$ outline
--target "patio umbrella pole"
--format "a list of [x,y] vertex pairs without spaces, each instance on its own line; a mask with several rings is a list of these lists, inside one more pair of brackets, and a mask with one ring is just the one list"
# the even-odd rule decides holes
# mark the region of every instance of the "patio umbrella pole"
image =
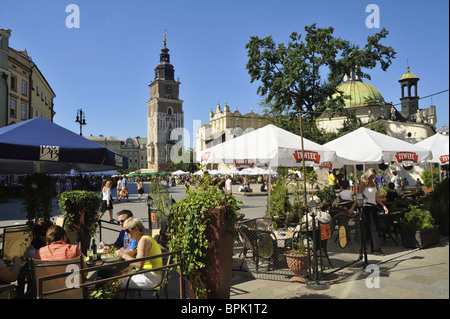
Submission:
[[[304,190],[304,195],[305,205],[307,205],[307,200],[306,183],[305,164],[304,147],[303,134],[302,115],[301,108],[299,113],[300,127],[301,146],[302,154],[302,174]],[[306,237],[307,241],[308,261],[308,272],[311,277],[311,262],[310,264],[311,259],[310,244],[308,232],[309,232],[308,211],[307,209],[306,216],[306,232],[307,236]],[[317,274],[313,274],[316,278],[317,280]]]

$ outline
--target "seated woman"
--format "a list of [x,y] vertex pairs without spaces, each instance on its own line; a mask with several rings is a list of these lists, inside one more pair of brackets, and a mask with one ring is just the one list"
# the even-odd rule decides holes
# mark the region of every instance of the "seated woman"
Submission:
[[[124,226],[125,230],[130,238],[134,239],[138,242],[137,249],[137,254],[135,258],[141,258],[161,254],[161,250],[157,242],[151,237],[143,233],[144,228],[141,220],[134,217],[130,217],[125,221]],[[138,288],[142,287],[151,288],[157,286],[160,282],[162,278],[161,272],[152,272],[150,271],[145,273],[132,276],[129,286],[131,288]],[[155,258],[140,262],[131,263],[130,266],[140,270],[145,269],[145,270],[160,267],[162,266],[162,258]],[[134,258],[120,250],[116,252],[116,254],[126,260],[133,260]],[[121,284],[121,288],[126,287],[127,280],[122,280]]]
[[65,230],[61,226],[53,225],[48,228],[46,235],[47,246],[41,248],[35,253],[34,259],[47,260],[66,260],[75,258],[80,256],[81,252],[77,245],[66,244],[67,239]]

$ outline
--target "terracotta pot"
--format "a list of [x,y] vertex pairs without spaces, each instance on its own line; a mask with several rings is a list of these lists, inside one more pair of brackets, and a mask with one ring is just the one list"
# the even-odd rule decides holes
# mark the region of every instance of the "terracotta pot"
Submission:
[[296,255],[296,251],[288,251],[283,255],[285,255],[287,264],[289,268],[294,274],[298,275],[302,275],[304,271],[308,269],[308,255]]

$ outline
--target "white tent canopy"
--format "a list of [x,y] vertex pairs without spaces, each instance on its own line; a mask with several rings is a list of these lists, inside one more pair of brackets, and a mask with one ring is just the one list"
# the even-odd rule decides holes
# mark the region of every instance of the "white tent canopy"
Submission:
[[173,171],[171,175],[180,175],[189,174],[189,172],[186,172],[182,170],[178,170],[174,172]]
[[449,137],[438,133],[434,135],[425,139],[420,142],[416,143],[415,145],[426,149],[431,151],[432,155],[432,158],[428,159],[427,162],[434,163],[438,163],[444,165],[449,163]]
[[374,164],[394,162],[408,165],[417,164],[424,160],[431,158],[431,152],[419,146],[403,141],[399,139],[376,132],[366,128],[360,128],[356,130],[325,144],[324,146],[335,151],[337,156],[342,164]]
[[[235,165],[236,162],[240,162],[244,160],[251,161],[258,166],[267,165],[273,167],[285,166],[289,167],[294,166],[300,166],[302,157],[301,137],[270,124],[262,128],[245,134],[197,153],[197,161],[203,164],[212,163],[222,163]],[[318,165],[324,162],[331,162],[335,160],[335,152],[321,145],[308,140],[304,138],[303,145],[304,143],[305,164],[310,165]]]

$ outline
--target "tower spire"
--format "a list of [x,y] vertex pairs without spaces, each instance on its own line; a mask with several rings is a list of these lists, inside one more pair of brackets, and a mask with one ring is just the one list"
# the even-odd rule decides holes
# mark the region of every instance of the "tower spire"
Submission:
[[163,42],[164,44],[164,48],[166,48],[167,38],[166,40],[166,35],[167,29],[165,29],[164,37]]

